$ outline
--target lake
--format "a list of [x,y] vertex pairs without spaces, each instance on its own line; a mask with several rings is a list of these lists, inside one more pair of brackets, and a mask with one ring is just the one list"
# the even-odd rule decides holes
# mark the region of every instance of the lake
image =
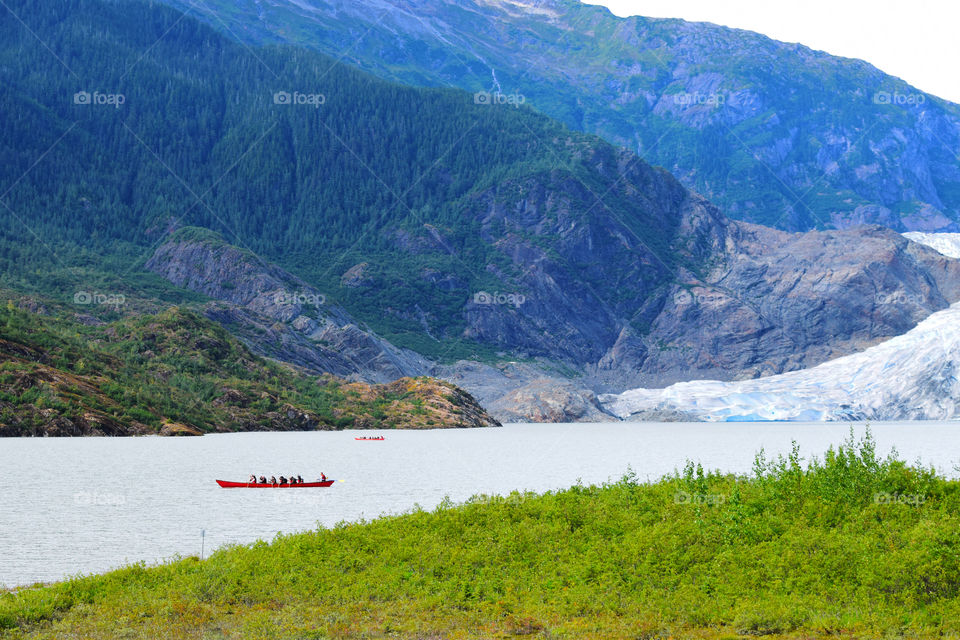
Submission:
[[[374,435],[368,431],[222,434],[193,438],[157,438],[0,439],[0,585],[12,586],[107,570],[132,562],[154,563],[178,555],[208,554],[221,545],[271,539],[279,532],[288,533],[409,510],[416,505],[432,509],[446,497],[459,502],[479,493],[504,495],[513,490],[542,491],[618,479],[630,467],[642,479],[654,480],[681,467],[689,458],[711,469],[749,473],[756,451],[763,447],[769,453],[788,453],[792,439],[798,440],[804,456],[821,455],[829,445],[842,442],[852,425],[840,423],[608,423],[594,424],[507,425],[503,429],[384,431],[385,441],[355,441],[356,435]],[[945,422],[872,423],[879,451],[885,455],[893,445],[908,462],[918,459],[953,477],[960,459],[960,424]],[[220,489],[214,479],[245,481],[251,473],[276,476],[298,474],[311,481],[322,472],[338,481],[331,488],[287,490]],[[853,425],[859,436],[865,426]]]

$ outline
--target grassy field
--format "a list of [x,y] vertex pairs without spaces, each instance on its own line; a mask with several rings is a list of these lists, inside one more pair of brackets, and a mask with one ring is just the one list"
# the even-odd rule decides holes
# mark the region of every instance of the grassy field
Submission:
[[604,486],[579,486],[542,495],[477,496],[466,503],[279,538],[250,546],[221,549],[205,561],[189,558],[154,568],[139,566],[0,596],[0,638],[476,638],[730,638],[750,636],[797,638],[960,638],[960,483],[891,456],[879,460],[869,435],[806,461],[797,452],[772,461],[760,453],[749,477],[705,473],[694,465],[655,483],[640,483],[632,473]]

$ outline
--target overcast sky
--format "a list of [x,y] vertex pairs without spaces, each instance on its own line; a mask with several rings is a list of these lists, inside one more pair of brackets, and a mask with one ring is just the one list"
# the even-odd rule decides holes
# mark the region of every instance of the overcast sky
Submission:
[[637,15],[680,18],[693,21],[705,21],[759,32],[777,40],[800,43],[836,55],[863,59],[887,73],[901,78],[920,89],[960,104],[960,0],[808,0],[788,2],[773,0],[602,0],[591,0],[590,4],[604,4],[619,16]]

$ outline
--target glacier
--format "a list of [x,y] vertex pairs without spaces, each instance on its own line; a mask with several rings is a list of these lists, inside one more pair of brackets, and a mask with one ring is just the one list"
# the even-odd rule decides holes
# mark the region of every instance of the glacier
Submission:
[[[714,421],[833,421],[866,420],[960,420],[960,306],[959,302],[929,316],[908,332],[854,354],[840,357],[811,368],[766,377],[740,381],[698,380],[678,383],[662,389],[641,388],[599,396],[605,410],[623,419],[669,415],[691,420]],[[960,258],[960,233],[908,233],[907,237],[937,250],[947,256]]]
[[901,235],[915,242],[926,245],[948,257],[955,258],[960,258],[960,233],[936,233],[914,232],[908,232]]

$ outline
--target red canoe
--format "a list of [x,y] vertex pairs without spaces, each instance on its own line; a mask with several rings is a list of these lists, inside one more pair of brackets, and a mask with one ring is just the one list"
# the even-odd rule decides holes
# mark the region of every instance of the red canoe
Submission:
[[386,439],[382,436],[378,437],[355,437],[355,440],[362,441],[381,441]]
[[300,488],[323,487],[330,487],[336,480],[330,479],[324,481],[299,483],[295,484],[267,484],[243,482],[238,482],[224,481],[218,479],[216,481],[220,487],[225,488]]

